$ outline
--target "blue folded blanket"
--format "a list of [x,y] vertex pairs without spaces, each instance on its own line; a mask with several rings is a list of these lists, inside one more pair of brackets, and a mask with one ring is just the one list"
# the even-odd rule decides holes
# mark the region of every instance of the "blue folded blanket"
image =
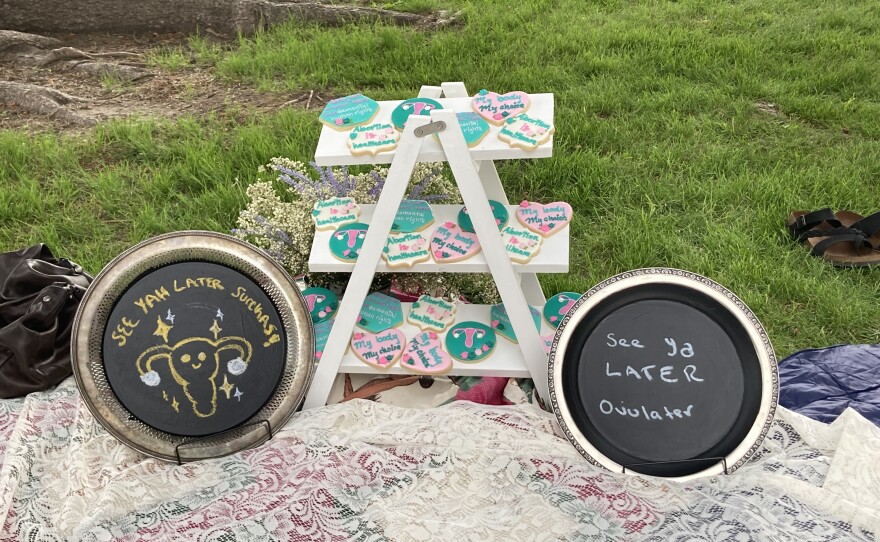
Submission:
[[780,405],[818,421],[830,423],[849,406],[880,427],[880,345],[841,345],[798,352],[780,362]]

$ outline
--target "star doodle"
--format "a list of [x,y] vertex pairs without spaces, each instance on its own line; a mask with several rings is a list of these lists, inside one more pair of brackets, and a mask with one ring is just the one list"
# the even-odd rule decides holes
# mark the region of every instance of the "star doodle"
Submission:
[[172,313],[170,309],[168,309],[167,314],[165,318],[168,321],[173,325],[174,324],[174,320],[176,316],[173,314]]
[[168,342],[168,333],[173,327],[163,322],[160,316],[157,316],[157,328],[152,335],[162,337],[166,344]]
[[231,391],[234,386],[230,383],[229,383],[227,375],[224,374],[224,380],[223,385],[219,386],[220,389],[223,390],[226,395],[227,399],[231,399]]
[[220,319],[220,321],[223,321],[224,315],[220,309],[218,307],[216,317]]
[[212,326],[208,330],[214,333],[214,339],[217,340],[219,333],[223,330],[219,326],[216,319],[215,319]]
[[239,403],[241,399],[240,399],[243,394],[236,386],[236,390],[234,396],[238,399]]
[[171,405],[174,410],[178,413],[179,413],[179,404],[180,404],[176,399],[176,397],[174,397]]

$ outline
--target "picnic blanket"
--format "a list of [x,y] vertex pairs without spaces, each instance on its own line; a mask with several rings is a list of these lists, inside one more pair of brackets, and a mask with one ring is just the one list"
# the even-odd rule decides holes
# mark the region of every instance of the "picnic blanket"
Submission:
[[612,473],[587,464],[558,432],[553,416],[528,403],[496,407],[463,401],[423,410],[358,400],[298,413],[273,439],[260,447],[226,457],[179,466],[151,459],[117,442],[91,416],[70,379],[54,390],[0,403],[0,540],[193,540],[216,541],[259,540],[455,541],[486,540],[800,540],[876,540],[880,526],[880,430],[851,409],[829,426],[783,409],[753,461],[733,474],[684,483]]
[[852,408],[880,427],[880,345],[839,345],[825,348],[800,351],[786,358],[779,364],[780,382],[780,404],[813,419],[825,422],[833,422],[846,408]]

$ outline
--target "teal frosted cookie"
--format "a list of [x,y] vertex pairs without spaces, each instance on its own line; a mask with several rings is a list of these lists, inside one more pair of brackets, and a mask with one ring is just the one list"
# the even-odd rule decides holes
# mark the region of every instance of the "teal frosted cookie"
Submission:
[[379,104],[373,100],[361,94],[356,94],[334,99],[327,103],[319,118],[323,124],[337,131],[345,131],[359,125],[367,123],[374,118],[379,109]]
[[[506,206],[499,202],[494,200],[489,200],[490,207],[496,224],[500,230],[506,225],[509,219],[509,213]],[[464,232],[475,233],[472,222],[467,207],[463,207],[459,212],[457,220],[459,225]]]
[[401,233],[410,233],[423,230],[434,222],[434,218],[433,213],[428,203],[423,200],[414,200],[406,199],[401,202],[392,225],[392,232]]
[[469,363],[476,363],[482,361],[493,352],[497,344],[496,334],[489,326],[475,321],[466,321],[455,325],[447,332],[445,343],[447,351],[456,359]]
[[378,292],[374,292],[368,296],[363,303],[357,323],[357,326],[372,333],[379,333],[393,327],[397,327],[403,323],[403,312],[401,302],[396,298]]
[[329,247],[331,254],[336,258],[348,262],[354,262],[357,258],[362,247],[366,234],[368,228],[368,224],[356,222],[355,223],[342,226],[330,235]]
[[334,317],[339,305],[339,301],[337,295],[329,289],[318,287],[311,287],[302,292],[313,323],[318,323],[326,321]]
[[323,355],[332,326],[333,322],[332,320],[322,321],[314,325],[315,347],[315,360],[319,362]]
[[[496,304],[491,307],[491,327],[499,334],[505,338],[515,343],[518,342],[515,332],[509,318],[509,316],[503,304]],[[540,331],[540,313],[533,307],[529,306],[530,313],[534,322],[536,329]]]
[[429,98],[412,98],[402,102],[392,111],[391,120],[395,128],[402,131],[406,122],[410,115],[415,115],[430,116],[431,111],[437,109],[442,109],[442,105],[438,102]]
[[544,318],[549,324],[555,328],[559,326],[563,318],[571,309],[575,303],[581,296],[581,294],[572,292],[562,292],[550,298],[546,303],[543,312]]
[[[470,149],[476,146],[490,133],[490,126],[479,114],[472,112],[458,112],[456,116],[466,143]],[[434,134],[435,139],[439,140],[438,134]]]

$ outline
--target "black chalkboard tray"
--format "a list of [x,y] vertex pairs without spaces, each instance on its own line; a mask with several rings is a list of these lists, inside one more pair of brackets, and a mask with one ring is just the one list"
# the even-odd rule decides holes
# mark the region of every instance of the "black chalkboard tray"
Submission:
[[312,376],[314,355],[313,329],[306,305],[296,285],[280,265],[264,252],[230,236],[209,232],[190,231],[167,234],[146,241],[121,254],[103,269],[84,296],[74,323],[72,358],[75,377],[85,403],[103,426],[123,443],[157,458],[179,462],[222,456],[264,442],[289,419],[301,403]]
[[735,472],[754,453],[771,425],[778,400],[778,375],[775,356],[765,330],[749,308],[729,290],[707,278],[686,271],[664,268],[649,268],[622,273],[595,286],[577,302],[558,328],[549,357],[550,402],[566,437],[589,462],[611,470],[680,479]]

